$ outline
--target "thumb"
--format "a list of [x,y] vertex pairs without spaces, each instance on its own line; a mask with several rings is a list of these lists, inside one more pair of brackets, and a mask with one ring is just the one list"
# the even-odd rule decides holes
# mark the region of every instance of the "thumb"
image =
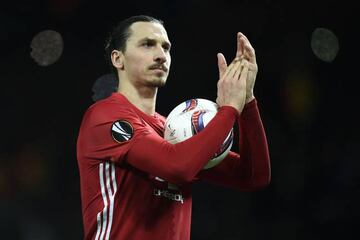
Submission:
[[227,68],[227,63],[225,58],[223,54],[222,53],[218,53],[217,55],[218,61],[219,77],[219,79],[221,79],[225,72]]

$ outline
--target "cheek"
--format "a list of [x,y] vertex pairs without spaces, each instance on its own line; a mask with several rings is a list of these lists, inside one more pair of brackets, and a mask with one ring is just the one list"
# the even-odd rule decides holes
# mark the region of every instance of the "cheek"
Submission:
[[143,60],[144,59],[133,57],[128,57],[127,62],[127,68],[131,73],[136,74],[136,75],[145,71],[146,66]]
[[136,77],[138,77],[144,75],[144,71],[142,67],[138,64],[133,64],[131,68],[131,72],[130,74]]

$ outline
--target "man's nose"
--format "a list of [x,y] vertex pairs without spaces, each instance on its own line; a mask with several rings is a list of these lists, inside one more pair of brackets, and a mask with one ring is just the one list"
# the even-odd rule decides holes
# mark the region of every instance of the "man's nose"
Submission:
[[166,62],[167,61],[166,54],[163,48],[162,47],[158,47],[155,53],[154,57],[154,61],[161,64]]

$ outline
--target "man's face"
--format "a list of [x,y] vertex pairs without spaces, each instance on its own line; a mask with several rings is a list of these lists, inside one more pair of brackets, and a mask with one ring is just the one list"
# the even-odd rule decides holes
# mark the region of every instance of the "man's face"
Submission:
[[170,43],[165,29],[161,24],[152,22],[136,22],[130,26],[130,36],[126,43],[126,49],[124,52],[124,69],[128,79],[136,85],[143,85],[153,87],[159,87],[165,85],[170,68],[171,59],[170,54]]

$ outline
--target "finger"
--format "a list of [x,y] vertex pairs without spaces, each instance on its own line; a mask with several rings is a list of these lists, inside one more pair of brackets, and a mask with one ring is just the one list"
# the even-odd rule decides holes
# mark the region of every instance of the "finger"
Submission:
[[239,31],[238,36],[241,41],[243,45],[243,50],[252,49],[253,49],[251,44],[247,37],[242,33],[240,32]]
[[225,72],[227,68],[227,63],[225,58],[223,54],[222,53],[218,53],[217,55],[218,61],[219,77],[219,79],[221,79]]
[[242,42],[241,37],[242,36],[240,32],[238,32],[237,35],[237,45],[236,58],[240,58],[243,54],[244,48],[243,40]]
[[246,59],[252,62],[254,62],[255,56],[255,51],[247,37],[242,33],[240,31],[238,34],[242,43],[243,49],[243,54]]
[[245,58],[247,58],[249,60],[255,57],[255,51],[253,47],[252,47],[250,43],[245,43],[244,46],[244,54]]
[[239,81],[243,83],[244,84],[246,84],[247,77],[249,69],[247,62],[245,60],[244,65],[240,74],[240,76]]
[[233,64],[226,77],[228,78],[226,79],[234,78],[236,75],[236,71],[240,68],[241,62],[240,60],[236,58],[237,59],[234,59],[233,63],[231,64]]
[[239,80],[240,76],[241,73],[243,68],[243,64],[242,61],[239,61],[238,65],[237,65],[235,70],[234,73],[233,78],[237,80]]
[[233,68],[235,63],[240,60],[237,58],[235,58],[226,69],[221,78],[220,79],[224,80],[229,74],[230,70],[231,72]]
[[257,72],[258,68],[256,64],[252,63],[246,59],[243,59],[241,60],[242,62],[241,68],[244,68],[245,66],[246,65],[248,69],[248,71],[253,71]]
[[248,38],[241,32],[238,32],[238,36],[239,38],[243,38],[245,41],[249,42]]

